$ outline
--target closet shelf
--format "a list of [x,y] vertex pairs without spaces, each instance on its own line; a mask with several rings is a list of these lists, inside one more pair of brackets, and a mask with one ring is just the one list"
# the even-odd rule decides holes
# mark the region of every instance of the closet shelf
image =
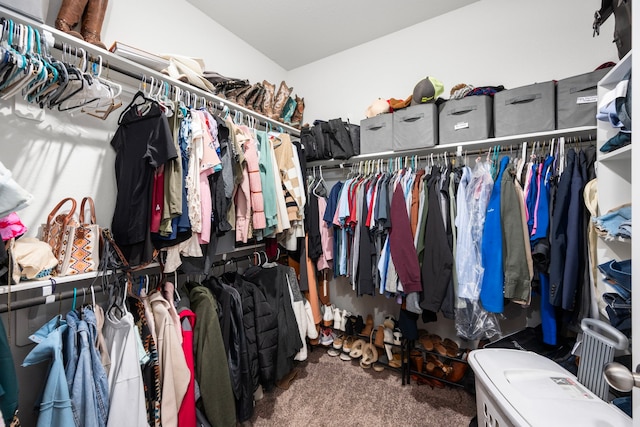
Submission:
[[464,155],[465,151],[477,151],[500,145],[505,146],[519,144],[524,142],[547,141],[550,139],[562,137],[569,138],[586,138],[596,140],[596,126],[585,126],[579,127],[516,135],[464,142],[455,144],[439,145],[428,148],[400,151],[390,151],[354,156],[346,160],[333,159],[327,160],[312,161],[307,163],[308,168],[316,166],[326,166],[330,168],[347,166],[365,160],[384,159],[404,156],[436,154],[447,152],[456,152],[461,155]]
[[[55,284],[55,285],[92,279],[103,276],[100,272],[91,272],[87,273],[84,273],[59,277],[52,277],[51,279],[41,280],[35,280],[23,281],[15,285],[11,285],[11,293],[12,293],[34,289],[38,289]],[[150,264],[140,271],[148,270],[159,267],[159,263],[155,262]],[[0,286],[0,295],[7,294],[9,293],[9,286]],[[105,274],[108,275],[112,275],[110,271]]]
[[632,57],[632,51],[630,51],[614,66],[610,70],[599,83],[600,86],[616,85],[619,81],[623,79],[624,75],[629,71]]
[[170,77],[164,74],[117,55],[44,24],[35,21],[10,10],[0,5],[0,15],[19,23],[29,25],[34,28],[51,33],[57,42],[76,49],[80,48],[86,51],[88,55],[97,58],[102,57],[104,62],[111,70],[142,82],[143,75],[150,81],[149,77],[166,82],[173,86],[213,102],[219,106],[226,105],[232,112],[236,111],[253,117],[261,123],[269,123],[276,128],[281,128],[288,133],[296,136],[300,136],[300,131],[295,128],[229,101],[223,98],[189,84]]
[[602,154],[598,157],[598,161],[603,162],[608,162],[623,161],[627,162],[631,159],[632,153],[632,143],[626,146],[611,152]]

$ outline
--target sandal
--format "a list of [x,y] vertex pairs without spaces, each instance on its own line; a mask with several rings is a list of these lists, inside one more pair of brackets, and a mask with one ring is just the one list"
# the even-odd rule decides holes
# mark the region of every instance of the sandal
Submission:
[[378,353],[376,348],[372,342],[373,331],[371,331],[369,335],[370,335],[370,341],[363,346],[362,354],[362,358],[360,364],[361,368],[369,368],[372,364],[378,360]]

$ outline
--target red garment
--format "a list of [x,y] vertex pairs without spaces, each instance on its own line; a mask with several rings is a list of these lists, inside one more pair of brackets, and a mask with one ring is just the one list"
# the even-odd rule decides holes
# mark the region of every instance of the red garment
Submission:
[[158,233],[162,217],[164,202],[164,165],[161,165],[156,171],[154,175],[153,185],[152,200],[150,218],[151,218],[150,225],[150,231],[154,233]]
[[186,318],[191,326],[189,329],[182,328],[182,346],[186,362],[191,374],[189,384],[178,413],[178,427],[195,427],[197,423],[196,415],[195,392],[194,367],[193,336],[193,330],[195,326],[196,319],[196,315],[193,311],[186,309],[182,309],[179,314],[181,322]]
[[399,278],[402,284],[405,293],[416,292],[422,291],[421,272],[415,247],[413,241],[410,222],[407,212],[405,199],[402,185],[398,183],[395,189],[391,203],[390,212],[392,227],[389,234],[389,241],[391,256]]

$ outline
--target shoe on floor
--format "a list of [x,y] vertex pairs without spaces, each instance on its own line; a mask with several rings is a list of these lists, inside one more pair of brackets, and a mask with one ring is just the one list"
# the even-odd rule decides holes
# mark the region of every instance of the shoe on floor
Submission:
[[327,352],[328,355],[334,357],[335,357],[339,356],[342,352],[339,350],[334,348],[330,348]]
[[331,305],[325,305],[324,308],[323,321],[323,325],[326,327],[332,326],[334,318],[334,313],[333,315],[334,307]]
[[348,353],[342,352],[339,357],[342,361],[351,361],[352,359]]
[[319,341],[320,345],[327,346],[331,346],[334,340],[334,338],[333,334],[329,328],[325,328],[322,332]]

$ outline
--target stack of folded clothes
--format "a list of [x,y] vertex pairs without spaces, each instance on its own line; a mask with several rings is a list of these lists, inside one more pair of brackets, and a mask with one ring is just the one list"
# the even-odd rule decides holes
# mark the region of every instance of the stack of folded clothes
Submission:
[[618,329],[628,337],[630,337],[631,329],[631,259],[619,261],[613,260],[604,263],[598,266],[599,270],[603,274],[605,282],[615,291],[604,293],[602,297],[606,305],[606,311],[611,325]]

